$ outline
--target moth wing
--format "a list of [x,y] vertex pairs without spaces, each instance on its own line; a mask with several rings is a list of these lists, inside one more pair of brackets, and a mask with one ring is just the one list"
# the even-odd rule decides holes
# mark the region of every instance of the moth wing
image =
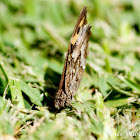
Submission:
[[68,55],[68,59],[66,64],[67,68],[66,66],[65,83],[65,91],[69,99],[74,95],[77,90],[79,86],[85,69],[86,65],[86,59],[88,51],[88,42],[90,35],[90,30],[91,26],[87,25],[86,25],[81,29],[80,34],[80,36],[78,38],[76,42],[76,46],[75,47],[72,51],[72,53]]
[[70,52],[71,49],[72,51],[71,42],[75,43],[73,41],[77,39],[73,37],[76,35],[74,34],[77,34],[79,30],[80,26],[79,28],[79,24],[81,26],[86,24],[87,22],[86,18],[87,8],[84,6],[80,13],[79,17],[76,24],[71,38],[67,53],[64,66],[61,78],[59,85],[58,91],[60,89],[66,90],[65,89],[65,78],[66,70],[68,66],[67,65],[68,56]]
[[91,26],[87,24],[86,16],[87,10],[85,6],[81,11],[80,15],[78,19],[72,35],[68,49],[68,50],[64,66],[63,71],[60,82],[59,86],[58,91],[56,94],[55,100],[54,103],[56,108],[59,109],[65,106],[65,104],[70,104],[72,97],[77,90],[80,84],[80,82],[82,78],[86,63],[85,63],[87,55],[87,53],[88,41],[91,34],[90,30]]
[[[67,95],[69,100],[71,100],[72,96],[74,95],[78,88],[84,72],[86,64],[86,60],[88,48],[88,41],[91,34],[90,30],[91,26],[89,25],[87,25],[86,15],[87,11],[86,12],[86,7],[84,7],[81,12],[74,30],[70,43],[68,50],[67,57],[65,73],[65,92]],[[69,102],[68,100],[67,102]]]

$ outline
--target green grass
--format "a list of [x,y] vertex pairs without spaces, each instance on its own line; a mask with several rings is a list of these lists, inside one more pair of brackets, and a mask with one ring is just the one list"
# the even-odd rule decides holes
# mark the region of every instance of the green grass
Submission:
[[[14,138],[19,139],[51,139],[76,139],[81,140],[90,139],[109,140],[140,139],[140,62],[140,12],[139,8],[140,4],[139,0],[120,0],[116,1],[106,0],[89,0],[85,1],[59,0],[55,0],[51,1],[47,0],[26,0],[22,1],[18,0],[2,0],[0,3],[0,121],[0,139],[5,138],[10,139]],[[60,112],[54,112],[48,107],[52,100],[51,96],[56,92],[64,64],[65,57],[72,32],[79,14],[83,6],[87,6],[87,19],[91,26],[92,35],[89,42],[89,51],[86,69],[80,87],[71,104],[73,107],[72,109],[68,108],[64,109]]]

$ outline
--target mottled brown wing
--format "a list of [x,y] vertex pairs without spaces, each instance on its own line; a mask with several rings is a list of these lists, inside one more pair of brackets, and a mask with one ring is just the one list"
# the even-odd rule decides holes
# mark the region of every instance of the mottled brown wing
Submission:
[[81,27],[78,39],[77,40],[74,44],[71,44],[74,46],[72,50],[70,52],[69,50],[68,57],[66,66],[65,83],[65,92],[67,95],[69,100],[70,99],[71,99],[73,95],[74,95],[78,88],[80,84],[80,82],[82,78],[86,65],[86,60],[88,48],[88,42],[90,35],[90,26],[88,25],[83,25],[85,26]]
[[91,26],[89,25],[87,25],[86,15],[87,11],[85,6],[82,10],[78,19],[70,41],[64,67],[59,86],[58,91],[56,94],[55,101],[54,103],[56,108],[59,109],[62,107],[68,106],[66,105],[71,103],[70,102],[73,96],[77,90],[80,84],[86,64],[86,60],[88,47],[88,41],[91,34],[90,30]]

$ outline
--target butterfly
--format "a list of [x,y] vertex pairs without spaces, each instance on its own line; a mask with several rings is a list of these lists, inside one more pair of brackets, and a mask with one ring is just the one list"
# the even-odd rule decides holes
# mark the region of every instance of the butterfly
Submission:
[[71,38],[70,41],[66,57],[64,66],[63,71],[59,85],[57,93],[56,92],[55,97],[54,104],[55,108],[59,110],[59,109],[64,108],[69,105],[70,105],[72,99],[78,89],[86,66],[86,59],[88,52],[88,41],[91,35],[91,30],[90,32],[91,27],[87,22],[86,16],[87,12],[87,8],[84,6],[80,13],[80,14],[75,27]]

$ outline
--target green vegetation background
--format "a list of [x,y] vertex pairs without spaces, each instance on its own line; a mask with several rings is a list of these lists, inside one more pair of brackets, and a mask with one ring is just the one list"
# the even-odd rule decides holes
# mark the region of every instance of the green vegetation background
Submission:
[[[80,0],[77,1],[71,0],[2,0],[0,2],[0,139],[45,139],[95,139],[105,140],[126,139],[140,139],[140,112],[139,108],[140,98],[140,7],[140,0]],[[92,35],[89,42],[89,52],[86,69],[79,89],[72,103],[73,109],[67,108],[59,112],[53,112],[47,107],[52,100],[51,93],[54,94],[57,89],[62,71],[67,50],[71,35],[80,12],[83,6],[87,6],[87,19],[92,27]]]

